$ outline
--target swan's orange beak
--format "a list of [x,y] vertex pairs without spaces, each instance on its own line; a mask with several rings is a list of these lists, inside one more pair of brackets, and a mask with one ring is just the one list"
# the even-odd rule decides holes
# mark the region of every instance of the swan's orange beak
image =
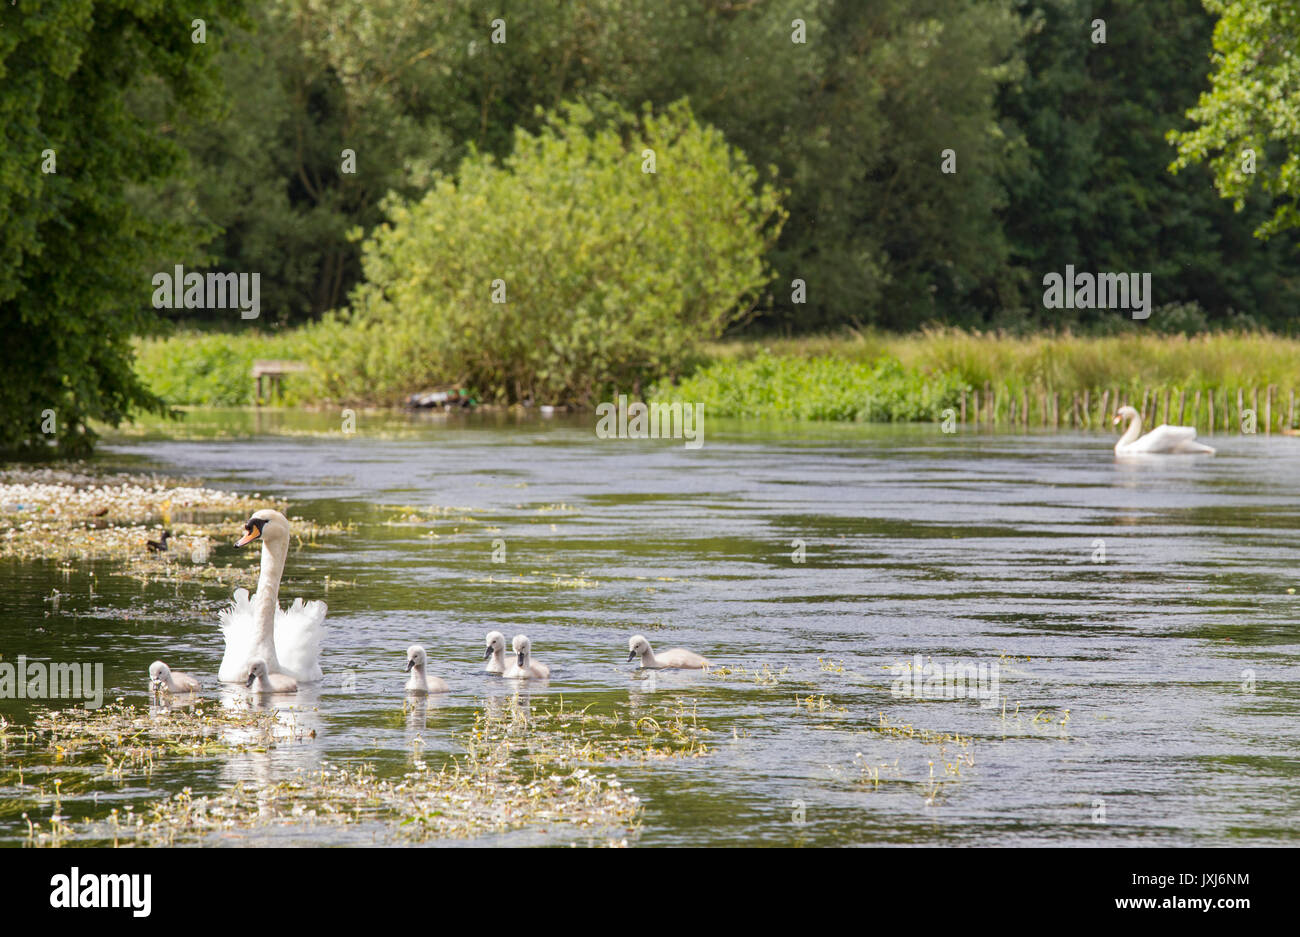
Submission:
[[246,532],[242,538],[235,545],[241,547],[259,538],[262,532],[259,527],[254,526]]
[[1117,414],[1113,417],[1113,425],[1119,425],[1121,421],[1121,417]]

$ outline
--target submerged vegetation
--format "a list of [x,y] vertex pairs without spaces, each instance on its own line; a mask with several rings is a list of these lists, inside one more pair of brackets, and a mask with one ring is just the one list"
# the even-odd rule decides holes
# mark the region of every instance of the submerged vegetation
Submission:
[[[254,784],[239,782],[219,794],[195,797],[189,787],[136,813],[134,825],[120,830],[115,818],[86,825],[83,835],[121,845],[170,846],[218,835],[234,840],[276,828],[377,823],[376,842],[396,842],[459,838],[560,824],[589,836],[602,835],[606,845],[625,845],[624,834],[636,831],[641,807],[639,798],[612,778],[601,778],[582,768],[524,779],[506,769],[458,761],[436,772],[421,763],[399,778],[379,777],[372,763],[324,767],[313,771],[298,769],[291,778],[276,783]],[[63,840],[48,834],[42,845],[63,845]]]
[[[465,715],[472,720],[451,734],[453,750],[430,750],[424,740],[425,700],[407,700],[402,707],[408,725],[417,729],[402,764],[336,757],[292,769],[277,778],[239,779],[214,793],[197,794],[190,785],[170,794],[139,794],[179,765],[257,757],[286,746],[307,750],[318,744],[313,716],[290,709],[261,709],[236,699],[159,702],[144,708],[118,701],[98,710],[38,711],[29,726],[0,721],[0,818],[18,822],[27,846],[113,845],[158,846],[324,836],[331,830],[349,826],[379,845],[481,837],[521,831],[596,845],[624,845],[643,825],[643,799],[620,779],[617,768],[709,757],[732,741],[751,738],[751,730],[736,726],[718,734],[700,717],[698,700],[677,694],[657,701],[635,695],[627,703],[575,705],[561,697],[530,703],[519,695],[490,699]],[[848,731],[849,767],[831,766],[831,776],[866,794],[887,787],[917,793],[928,807],[937,805],[976,763],[972,736],[889,722],[884,713],[857,717],[801,682],[807,693],[794,699],[810,730]],[[777,686],[766,666],[758,673],[727,672],[766,689]]]
[[[121,561],[123,572],[150,580],[209,580],[229,585],[251,585],[257,567],[212,564],[212,549],[217,545],[234,541],[234,533],[250,514],[264,507],[286,508],[283,501],[208,488],[193,481],[156,475],[113,472],[78,462],[61,468],[12,468],[0,470],[0,558],[49,559],[65,562],[107,559]],[[298,517],[293,518],[295,537],[301,542],[338,530]],[[161,544],[164,531],[168,534],[167,549],[154,551],[149,544]]]
[[[411,770],[389,777],[368,761],[297,770],[291,777],[272,783],[237,783],[216,795],[197,796],[187,787],[175,795],[75,823],[65,816],[61,798],[105,782],[121,785],[128,777],[150,777],[170,760],[226,756],[312,742],[317,732],[304,728],[293,711],[261,710],[199,701],[190,707],[142,709],[119,702],[97,710],[72,709],[38,714],[30,728],[0,722],[0,745],[7,754],[21,754],[15,770],[0,775],[0,792],[8,793],[6,812],[20,811],[28,821],[28,844],[56,846],[80,842],[169,846],[214,835],[243,836],[277,827],[374,823],[376,840],[395,841],[464,837],[561,824],[613,844],[638,827],[642,802],[612,774],[596,775],[586,765],[707,756],[709,729],[700,722],[693,702],[685,699],[603,712],[565,705],[528,706],[517,698],[489,701],[488,708],[475,712],[472,727],[456,735],[463,749],[431,765],[418,735],[413,745]],[[43,804],[51,808],[48,830],[30,819]]]

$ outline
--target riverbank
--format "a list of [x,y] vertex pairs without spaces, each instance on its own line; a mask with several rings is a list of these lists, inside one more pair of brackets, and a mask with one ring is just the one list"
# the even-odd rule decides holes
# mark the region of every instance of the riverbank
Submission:
[[[1022,337],[946,329],[902,335],[870,332],[788,339],[718,342],[706,348],[710,360],[676,388],[682,399],[702,400],[713,416],[807,419],[941,419],[949,407],[956,422],[1010,426],[1103,428],[1118,406],[1129,404],[1140,410],[1146,423],[1171,422],[1224,431],[1274,432],[1297,426],[1297,396],[1300,392],[1300,341],[1267,333],[1209,333],[1195,336],[1138,334],[1093,337],[1072,335]],[[882,359],[897,364],[878,373],[867,365]]]
[[[950,408],[958,421],[1020,426],[1098,426],[1123,402],[1139,407],[1148,421],[1166,420],[1219,429],[1278,431],[1297,426],[1296,396],[1300,391],[1300,340],[1259,332],[1223,332],[1189,336],[1142,333],[1092,337],[1067,334],[1027,337],[937,328],[917,333],[856,332],[799,338],[726,340],[708,345],[702,358],[675,383],[664,381],[644,395],[650,399],[700,402],[713,417],[884,422],[940,420]],[[371,401],[334,401],[324,394],[320,377],[332,367],[300,331],[273,335],[183,334],[138,342],[137,368],[148,386],[173,405],[246,406],[255,403],[251,369],[254,359],[270,358],[302,361],[311,371],[285,378],[283,404],[325,407],[391,404],[418,388],[375,386]]]

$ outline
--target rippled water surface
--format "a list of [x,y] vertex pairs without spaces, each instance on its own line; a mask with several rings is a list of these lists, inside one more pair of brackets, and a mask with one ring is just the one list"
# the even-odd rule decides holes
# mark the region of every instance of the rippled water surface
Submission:
[[[144,781],[93,787],[62,801],[65,814],[101,816],[108,804],[219,790],[237,780],[274,781],[299,767],[366,759],[394,777],[409,769],[416,735],[427,751],[455,751],[455,736],[513,689],[480,671],[484,632],[527,633],[554,678],[528,688],[529,701],[635,713],[659,702],[685,701],[712,741],[706,757],[599,765],[644,799],[644,822],[630,844],[1224,844],[1293,842],[1300,831],[1300,642],[1295,591],[1300,565],[1300,439],[1219,436],[1217,457],[1116,462],[1109,434],[945,435],[930,427],[711,425],[700,450],[670,441],[597,440],[588,420],[524,422],[361,416],[355,436],[333,432],[325,416],[194,414],[182,440],[146,434],[113,438],[100,459],[200,478],[211,486],[288,498],[291,514],[352,527],[291,550],[282,602],[301,594],[329,601],[324,685],[298,706],[317,738],[267,751],[170,764]],[[158,657],[204,677],[211,696],[223,644],[215,618],[229,591],[212,585],[140,584],[103,563],[61,574],[54,563],[0,564],[0,654],[104,661],[110,694],[145,704],[148,663]],[[894,684],[921,663],[997,666],[996,700],[901,698]],[[639,630],[659,647],[686,646],[734,669],[732,674],[639,673],[626,660],[627,636]],[[13,740],[0,761],[0,838],[19,843],[28,830],[18,811],[48,817],[52,803],[14,786],[22,746]],[[453,693],[416,711],[403,711],[404,648],[421,642]],[[288,828],[274,842],[372,843],[377,831],[366,826]],[[510,843],[584,842],[573,831],[531,829],[486,840]],[[432,524],[399,524],[401,506],[456,508]],[[255,566],[257,556],[222,545],[212,562]],[[32,714],[27,701],[0,700],[0,713],[21,725]],[[504,541],[504,562],[492,562],[495,540]]]

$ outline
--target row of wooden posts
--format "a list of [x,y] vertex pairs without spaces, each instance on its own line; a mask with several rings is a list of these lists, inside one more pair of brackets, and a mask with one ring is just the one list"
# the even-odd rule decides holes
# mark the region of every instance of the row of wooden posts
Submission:
[[1141,412],[1145,430],[1163,423],[1192,426],[1209,431],[1273,433],[1296,427],[1296,390],[1290,390],[1285,402],[1277,386],[1236,388],[1235,399],[1228,389],[1194,390],[1163,388],[1143,390],[1140,401],[1136,393],[1119,388],[1067,393],[1023,388],[1017,393],[1005,387],[996,388],[986,381],[984,388],[962,393],[958,418],[963,423],[1053,428],[1109,428],[1116,409],[1127,404]]

